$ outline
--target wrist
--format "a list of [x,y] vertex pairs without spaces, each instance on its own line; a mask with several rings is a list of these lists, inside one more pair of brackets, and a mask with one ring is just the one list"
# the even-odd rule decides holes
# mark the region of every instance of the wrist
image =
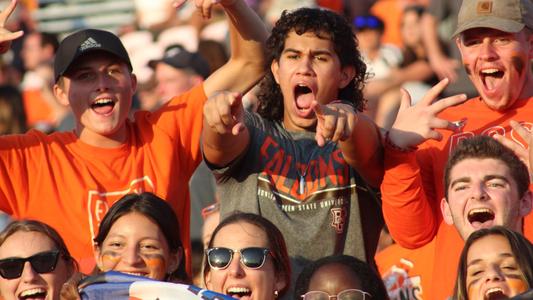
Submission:
[[400,145],[392,140],[390,134],[390,130],[385,133],[384,143],[383,143],[385,148],[399,152],[412,152],[418,149],[416,146],[408,146]]

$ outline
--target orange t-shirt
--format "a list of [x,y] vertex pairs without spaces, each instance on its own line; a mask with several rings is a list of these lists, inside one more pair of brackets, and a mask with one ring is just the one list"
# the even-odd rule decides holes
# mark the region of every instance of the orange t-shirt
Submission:
[[375,258],[378,269],[384,282],[390,299],[393,300],[414,300],[431,299],[425,296],[430,287],[431,281],[431,267],[433,264],[434,247],[435,243],[431,242],[420,248],[415,250],[405,249],[398,244],[394,244],[381,251],[376,254]]
[[189,178],[201,160],[199,144],[203,119],[202,108],[206,98],[202,84],[183,95],[176,97],[154,113],[142,111],[135,114],[135,121],[127,121],[128,141],[120,147],[111,149],[94,147],[84,143],[72,132],[60,132],[46,135],[34,129],[26,134],[0,137],[0,209],[17,218],[37,219],[51,225],[61,234],[73,256],[77,259],[83,272],[89,272],[94,265],[92,241],[98,229],[99,223],[111,205],[124,195],[131,192],[150,191],[167,200],[176,212],[190,272],[190,252],[189,231],[190,217]]
[[[385,176],[381,187],[383,203],[383,211],[389,229],[394,239],[404,247],[411,249],[420,247],[435,238],[435,250],[433,272],[431,279],[434,283],[427,299],[445,299],[452,294],[459,255],[464,243],[454,227],[443,223],[440,208],[440,202],[444,195],[443,177],[445,165],[449,154],[460,140],[480,134],[492,135],[498,133],[516,141],[526,147],[527,145],[509,125],[511,119],[519,122],[529,128],[533,127],[533,122],[529,121],[533,113],[533,97],[519,100],[509,109],[504,112],[493,111],[484,104],[478,96],[460,105],[446,109],[438,117],[453,121],[465,119],[463,130],[458,133],[442,130],[443,139],[439,141],[429,140],[422,144],[415,153],[405,154],[386,148],[385,157]],[[524,236],[533,241],[533,214],[531,213],[524,219]]]
[[36,89],[27,89],[22,91],[23,100],[24,108],[26,116],[26,120],[28,127],[35,127],[39,123],[44,123],[48,125],[52,126],[56,125],[56,120],[54,115],[52,109],[43,97],[40,90]]

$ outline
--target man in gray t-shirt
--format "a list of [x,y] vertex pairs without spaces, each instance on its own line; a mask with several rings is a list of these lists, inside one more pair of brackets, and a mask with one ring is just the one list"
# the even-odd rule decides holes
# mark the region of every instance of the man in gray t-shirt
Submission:
[[330,11],[308,8],[302,8],[282,15],[267,42],[267,49],[271,67],[260,87],[259,95],[260,103],[258,114],[246,113],[243,108],[240,95],[228,92],[222,93],[209,99],[204,108],[203,150],[205,159],[218,177],[222,217],[235,210],[257,213],[273,221],[284,235],[292,262],[294,280],[304,264],[322,257],[337,254],[347,254],[372,262],[383,221],[379,204],[370,187],[378,187],[383,173],[380,133],[375,124],[357,111],[363,111],[362,89],[366,67],[360,56],[350,25],[340,16]]

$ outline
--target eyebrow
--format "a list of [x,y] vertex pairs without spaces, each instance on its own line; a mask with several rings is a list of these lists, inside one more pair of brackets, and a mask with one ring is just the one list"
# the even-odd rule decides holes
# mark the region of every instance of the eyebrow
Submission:
[[[489,181],[493,179],[499,179],[506,182],[507,183],[509,183],[509,180],[504,176],[500,175],[496,175],[492,174],[493,175],[487,175],[483,177],[483,180],[484,182]],[[469,177],[461,177],[457,179],[452,181],[450,184],[450,188],[453,188],[456,184],[461,183],[467,183],[471,182],[471,178]]]
[[[320,50],[312,50],[311,53],[313,55],[325,55],[332,56],[332,55],[331,51],[322,49],[318,49]],[[283,53],[288,53],[286,52],[292,53],[296,53],[298,54],[303,52],[303,51],[292,48],[287,48],[283,50]]]
[[[467,263],[467,268],[471,266],[482,262],[484,260],[482,259],[475,259]],[[498,256],[498,257],[503,258],[514,258],[514,255],[510,253],[504,252],[506,253],[500,253]]]

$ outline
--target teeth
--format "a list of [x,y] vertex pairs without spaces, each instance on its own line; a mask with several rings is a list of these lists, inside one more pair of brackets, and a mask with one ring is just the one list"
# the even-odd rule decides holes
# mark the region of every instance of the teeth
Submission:
[[485,208],[477,208],[475,209],[474,209],[470,211],[469,211],[468,215],[470,216],[474,214],[481,213],[493,214],[491,213],[493,212],[489,209]]
[[503,290],[501,288],[497,287],[495,288],[491,288],[487,290],[485,294],[488,295],[494,293],[503,293]]
[[242,287],[232,287],[227,290],[228,293],[249,293],[250,291],[250,289]]
[[486,69],[481,71],[482,74],[493,74],[499,72],[499,70],[495,68],[490,68],[492,69]]
[[127,272],[121,271],[121,273],[122,273],[138,276],[144,276],[147,274],[136,272]]
[[104,104],[114,102],[110,99],[99,99],[95,101],[94,104]]
[[43,288],[34,288],[32,289],[26,290],[21,293],[20,296],[21,297],[25,297],[41,293],[46,293],[46,290]]

